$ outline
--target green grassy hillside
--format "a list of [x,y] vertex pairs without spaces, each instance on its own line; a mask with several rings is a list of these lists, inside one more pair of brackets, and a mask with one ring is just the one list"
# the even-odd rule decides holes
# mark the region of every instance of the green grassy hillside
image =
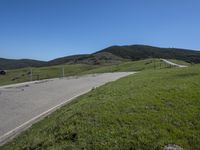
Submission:
[[89,70],[85,73],[96,73],[113,72],[135,72],[147,70],[152,69],[157,69],[155,70],[160,69],[169,68],[170,66],[159,59],[147,59],[143,60],[135,61],[130,61],[114,65],[107,66],[103,66],[99,68],[91,69],[93,70]]
[[[63,66],[64,66],[65,70],[65,76],[69,76],[81,74],[82,72],[96,68],[97,66],[92,65],[78,64],[73,64],[75,65],[61,65],[48,67],[32,68],[33,76],[32,80],[40,80],[44,79],[57,78],[62,77],[62,70]],[[30,81],[30,68],[22,68],[24,69],[9,70],[7,71],[7,75],[3,76],[4,75],[0,76],[0,85],[3,85],[17,83],[28,81]]]
[[109,83],[86,94],[80,97],[69,104],[63,107],[48,117],[33,126],[10,143],[0,148],[1,150],[52,149],[60,150],[67,149],[87,149],[92,150],[113,149],[120,150],[124,149],[133,150],[139,150],[143,149],[148,150],[163,150],[163,147],[168,144],[176,144],[188,150],[198,150],[200,146],[200,99],[200,65],[196,65],[191,67],[185,68],[148,69],[114,82]]
[[[32,68],[33,73],[33,77],[32,80],[37,80],[53,78],[57,78],[62,77],[62,67],[66,68],[65,69],[65,76],[81,75],[95,73],[111,72],[122,71],[138,71],[155,68],[154,67],[155,64],[156,69],[167,67],[167,65],[159,60],[160,59],[146,59],[148,60],[135,61],[131,61],[122,63],[101,65],[97,65],[79,64],[71,64],[52,66],[48,67]],[[9,70],[7,71],[7,75],[3,76],[0,76],[0,85],[4,85],[8,84],[17,83],[28,81],[30,81],[30,68],[22,68],[24,69]]]
[[177,64],[181,65],[190,66],[195,65],[193,63],[189,63],[181,60],[171,59],[168,60],[170,61]]

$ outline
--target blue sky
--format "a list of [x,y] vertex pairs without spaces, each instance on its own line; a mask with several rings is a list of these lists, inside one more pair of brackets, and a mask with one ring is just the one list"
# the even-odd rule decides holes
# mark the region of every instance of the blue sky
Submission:
[[90,53],[112,45],[144,44],[165,47],[175,47],[195,49],[200,50],[200,0],[0,0],[0,57],[13,58],[30,58],[44,60],[49,60],[57,57],[82,53]]

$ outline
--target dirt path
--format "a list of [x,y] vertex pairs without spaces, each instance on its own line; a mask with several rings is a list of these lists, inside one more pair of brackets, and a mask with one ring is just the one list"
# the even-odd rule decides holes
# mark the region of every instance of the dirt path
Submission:
[[165,59],[160,59],[162,60],[166,63],[171,65],[174,66],[184,68],[182,67],[187,67],[189,66],[181,65],[177,64],[172,62]]

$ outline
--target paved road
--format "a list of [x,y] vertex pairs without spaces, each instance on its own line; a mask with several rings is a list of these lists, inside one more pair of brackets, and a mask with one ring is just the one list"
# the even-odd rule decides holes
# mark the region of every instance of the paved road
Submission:
[[184,65],[180,65],[172,62],[165,59],[160,59],[162,60],[168,64],[173,65],[171,66],[182,67],[180,68],[184,67],[188,67]]
[[18,84],[9,86],[4,86],[0,87],[0,145],[4,144],[9,139],[13,137],[20,132],[28,127],[39,119],[45,116],[67,102],[91,90],[92,88],[100,86],[110,81],[113,81],[125,76],[132,74],[133,73],[120,72],[122,73],[109,73],[92,75],[88,75],[80,77],[71,77],[60,79],[53,79],[34,82]]

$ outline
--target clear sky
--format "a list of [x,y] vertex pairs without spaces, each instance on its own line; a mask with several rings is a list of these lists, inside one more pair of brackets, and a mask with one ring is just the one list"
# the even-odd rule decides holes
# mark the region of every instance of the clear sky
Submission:
[[195,49],[200,50],[200,0],[0,0],[0,57],[13,58],[28,58],[44,60],[49,60],[57,57],[81,53],[90,53],[112,45],[143,44],[165,47],[174,47]]

